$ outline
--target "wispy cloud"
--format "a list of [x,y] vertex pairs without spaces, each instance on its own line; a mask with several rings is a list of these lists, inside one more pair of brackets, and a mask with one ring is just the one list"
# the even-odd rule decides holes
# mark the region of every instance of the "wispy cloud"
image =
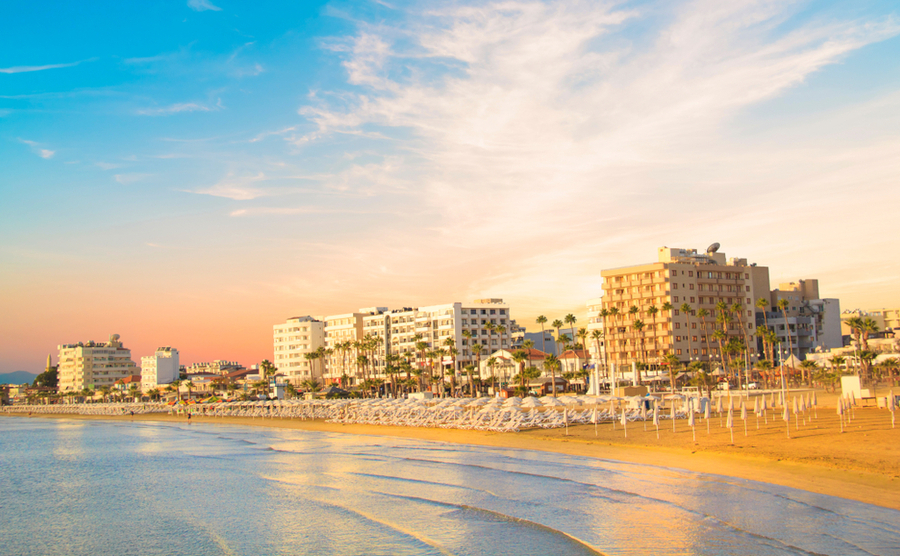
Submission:
[[124,173],[122,174],[115,174],[114,178],[117,183],[124,185],[129,185],[136,182],[140,181],[150,176],[152,174],[140,173]]
[[194,190],[189,192],[197,194],[228,198],[235,200],[248,200],[267,195],[265,190],[255,185],[267,181],[266,175],[261,172],[253,176],[237,176],[230,172],[225,178],[209,188]]
[[5,68],[0,68],[0,73],[7,74],[12,74],[33,72],[72,67],[76,66],[82,63],[95,60],[97,58],[92,58],[90,59],[82,60],[70,63],[56,64],[52,64],[37,66],[17,66]]
[[109,170],[121,167],[121,164],[110,163],[102,162],[95,162],[94,165],[104,170]]
[[42,158],[49,159],[53,157],[57,153],[53,150],[43,148],[41,144],[37,142],[20,138],[18,141],[29,146],[33,152]]
[[188,0],[187,4],[192,10],[200,12],[203,11],[221,11],[221,8],[212,4],[209,0]]
[[151,116],[163,116],[186,112],[208,112],[212,109],[207,106],[196,103],[178,103],[167,106],[156,108],[147,108],[138,110],[136,114]]
[[[796,3],[699,0],[655,9],[646,5],[625,9],[606,3],[556,3],[510,1],[482,6],[458,5],[405,15],[398,24],[360,22],[357,34],[326,46],[342,58],[350,89],[313,94],[300,111],[317,129],[293,140],[296,145],[358,137],[370,149],[374,138],[383,138],[376,150],[395,159],[394,171],[379,173],[377,191],[417,191],[406,199],[410,211],[429,216],[410,220],[409,226],[426,226],[427,233],[409,233],[407,242],[425,249],[436,240],[462,258],[479,257],[467,249],[490,238],[493,250],[508,254],[493,283],[481,283],[482,292],[523,278],[514,268],[536,251],[551,260],[566,247],[556,269],[589,287],[605,258],[613,265],[632,262],[634,255],[601,239],[609,234],[624,237],[636,222],[657,222],[652,235],[633,247],[647,254],[679,235],[685,220],[706,219],[705,234],[720,234],[735,203],[751,213],[766,206],[768,191],[786,189],[790,203],[804,203],[790,179],[801,167],[813,184],[820,177],[809,151],[786,159],[777,155],[785,146],[776,135],[744,141],[730,126],[754,106],[786,94],[813,75],[864,46],[899,34],[898,21],[804,19]],[[365,177],[346,174],[334,181],[351,190],[364,190]],[[598,294],[574,288],[567,297],[582,300]],[[616,221],[602,221],[609,214],[618,215]]]

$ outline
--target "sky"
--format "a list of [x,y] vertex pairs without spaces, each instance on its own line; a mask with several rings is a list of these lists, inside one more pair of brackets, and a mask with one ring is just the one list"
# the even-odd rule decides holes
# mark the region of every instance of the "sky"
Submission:
[[655,261],[658,246],[704,249],[717,241],[724,253],[769,267],[772,283],[818,278],[821,296],[840,298],[842,309],[900,306],[900,186],[900,9],[894,1],[743,1],[255,2],[216,0],[42,4],[13,0],[4,3],[0,20],[0,372],[39,371],[59,344],[105,339],[117,332],[135,360],[166,344],[180,349],[182,363],[227,359],[250,365],[272,356],[272,326],[292,316],[338,314],[370,306],[407,307],[499,297],[510,303],[512,318],[532,329],[538,313],[556,319],[573,312],[584,323],[587,301],[601,294],[600,270]]

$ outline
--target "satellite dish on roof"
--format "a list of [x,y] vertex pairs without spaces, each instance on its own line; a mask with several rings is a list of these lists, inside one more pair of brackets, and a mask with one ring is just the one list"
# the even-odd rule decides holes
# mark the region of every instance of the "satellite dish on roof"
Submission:
[[707,255],[710,255],[717,252],[720,247],[720,243],[713,243],[708,247],[706,251]]

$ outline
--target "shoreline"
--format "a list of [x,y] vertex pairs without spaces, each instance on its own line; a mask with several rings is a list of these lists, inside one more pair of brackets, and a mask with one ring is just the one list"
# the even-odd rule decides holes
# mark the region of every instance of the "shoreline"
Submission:
[[[330,423],[320,420],[267,419],[240,417],[212,417],[194,416],[191,424],[262,427],[372,436],[383,436],[521,450],[533,450],[659,467],[763,482],[856,501],[900,511],[900,446],[900,430],[882,430],[883,416],[874,409],[860,410],[852,429],[838,437],[829,429],[838,424],[836,416],[831,419],[823,415],[815,424],[794,434],[791,440],[780,440],[784,425],[754,431],[757,435],[744,437],[742,428],[731,445],[726,430],[716,426],[693,433],[682,422],[677,433],[660,428],[660,439],[656,440],[656,429],[644,432],[640,423],[630,423],[626,439],[620,426],[616,431],[609,422],[599,426],[579,425],[564,429],[533,429],[511,434],[472,430]],[[188,423],[186,417],[166,414],[147,414],[131,416],[112,416],[65,414],[47,414],[35,415],[11,414],[4,416],[32,418]],[[844,453],[826,459],[820,452],[828,450],[836,441],[846,443]],[[823,413],[835,414],[823,407]]]

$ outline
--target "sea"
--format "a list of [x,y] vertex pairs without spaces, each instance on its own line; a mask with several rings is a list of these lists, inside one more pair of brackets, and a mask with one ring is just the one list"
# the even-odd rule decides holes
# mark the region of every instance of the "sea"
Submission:
[[0,555],[194,555],[555,555],[559,554],[658,555],[900,555],[900,511],[749,480],[691,472],[665,467],[540,452],[370,436],[197,423],[47,419],[0,417]]

